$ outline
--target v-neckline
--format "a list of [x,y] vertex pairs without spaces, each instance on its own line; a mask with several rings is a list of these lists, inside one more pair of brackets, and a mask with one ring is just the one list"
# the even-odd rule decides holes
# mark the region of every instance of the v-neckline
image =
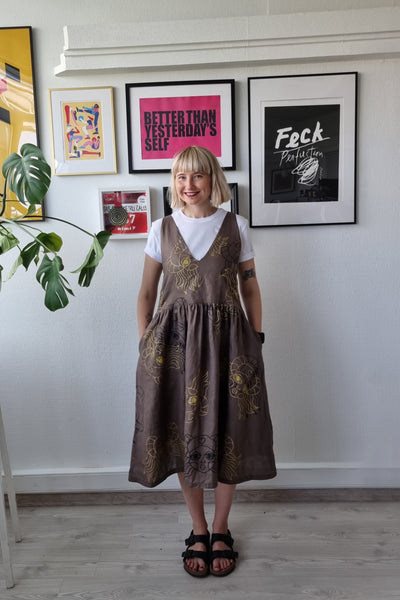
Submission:
[[[210,246],[207,251],[201,259],[196,259],[193,255],[183,237],[172,215],[171,214],[171,218],[177,231],[177,232],[192,260],[198,263],[202,262],[209,254],[213,246],[215,241],[219,235],[221,231],[227,217],[229,211],[226,211],[226,216],[225,214],[223,218],[217,233],[214,238]],[[184,216],[188,219],[191,217]]]

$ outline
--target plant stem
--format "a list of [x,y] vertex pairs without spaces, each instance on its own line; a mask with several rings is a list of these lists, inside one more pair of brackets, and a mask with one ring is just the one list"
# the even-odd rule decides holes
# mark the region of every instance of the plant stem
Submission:
[[[18,219],[8,219],[0,216],[0,223],[5,222],[9,224],[15,224],[20,227],[34,229],[41,232],[41,230],[37,227],[32,226],[27,224],[23,222],[23,217]],[[52,217],[46,215],[46,220],[52,220],[64,223],[79,230],[92,238],[96,237],[95,235],[71,222],[60,218]]]
[[1,201],[0,217],[4,214],[6,206],[6,197],[7,181],[7,177],[4,182],[4,188]]
[[[21,220],[23,219],[8,219],[4,217],[0,217],[0,223],[2,227],[2,223],[6,223],[11,225],[14,224],[24,230],[27,229],[31,229],[37,231],[42,232],[39,228],[32,225],[26,223]],[[33,237],[35,237],[28,231],[25,232]]]
[[94,238],[95,237],[97,237],[93,234],[92,234],[88,231],[66,220],[64,220],[60,218],[51,217],[46,215],[46,219],[53,220],[57,221],[62,222],[71,226]]

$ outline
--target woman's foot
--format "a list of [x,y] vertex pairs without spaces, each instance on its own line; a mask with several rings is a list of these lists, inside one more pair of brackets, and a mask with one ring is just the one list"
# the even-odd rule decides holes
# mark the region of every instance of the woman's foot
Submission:
[[225,576],[232,572],[235,568],[235,561],[238,556],[238,553],[233,551],[233,545],[234,541],[232,538],[229,529],[226,534],[217,533],[213,533],[211,539],[210,571],[214,576]]
[[188,548],[182,554],[184,564],[184,568],[186,572],[195,577],[204,577],[208,575],[209,571],[209,539],[210,541],[209,533],[203,534],[195,535],[192,530],[191,535],[184,541]]

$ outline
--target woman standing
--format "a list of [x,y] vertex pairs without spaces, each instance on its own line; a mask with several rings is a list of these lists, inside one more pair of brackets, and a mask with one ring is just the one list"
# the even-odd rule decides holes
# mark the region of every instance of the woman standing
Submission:
[[[137,371],[136,422],[129,479],[148,487],[156,486],[173,473],[177,473],[193,523],[193,530],[186,541],[187,549],[183,554],[185,571],[194,576],[203,577],[210,572],[217,576],[227,575],[234,569],[236,556],[228,524],[236,484],[248,480],[273,478],[276,474],[272,443],[272,429],[269,412],[262,355],[261,297],[255,271],[254,254],[249,238],[247,220],[218,207],[230,199],[230,190],[216,157],[204,147],[192,146],[180,151],[173,161],[170,185],[173,214],[154,223],[147,242],[143,277],[138,299],[138,319],[140,342],[140,354]],[[204,491],[207,487],[215,489],[215,509],[210,540],[204,506]],[[161,273],[163,278],[158,309],[153,316]]]

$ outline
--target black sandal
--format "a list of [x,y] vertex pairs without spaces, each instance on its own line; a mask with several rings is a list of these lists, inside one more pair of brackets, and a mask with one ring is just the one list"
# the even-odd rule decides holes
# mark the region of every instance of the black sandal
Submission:
[[[200,578],[205,577],[209,574],[209,550],[210,538],[209,533],[202,535],[195,535],[192,529],[190,536],[185,540],[185,544],[187,548],[182,554],[184,568],[186,572],[194,577]],[[200,571],[201,570],[194,570],[188,567],[185,559],[198,558],[203,560],[205,564],[205,569]],[[203,543],[206,547],[206,551],[194,550],[189,548],[196,543]]]
[[[229,574],[234,570],[236,565],[235,562],[236,558],[238,558],[238,552],[233,551],[233,545],[234,541],[231,535],[229,529],[226,534],[213,533],[211,537],[211,549],[215,542],[220,541],[225,543],[229,548],[224,550],[211,550],[210,559],[210,564],[209,569],[211,574],[215,576],[220,577],[225,576]],[[212,568],[213,560],[219,558],[225,558],[233,560],[230,566],[223,570],[216,571]]]

